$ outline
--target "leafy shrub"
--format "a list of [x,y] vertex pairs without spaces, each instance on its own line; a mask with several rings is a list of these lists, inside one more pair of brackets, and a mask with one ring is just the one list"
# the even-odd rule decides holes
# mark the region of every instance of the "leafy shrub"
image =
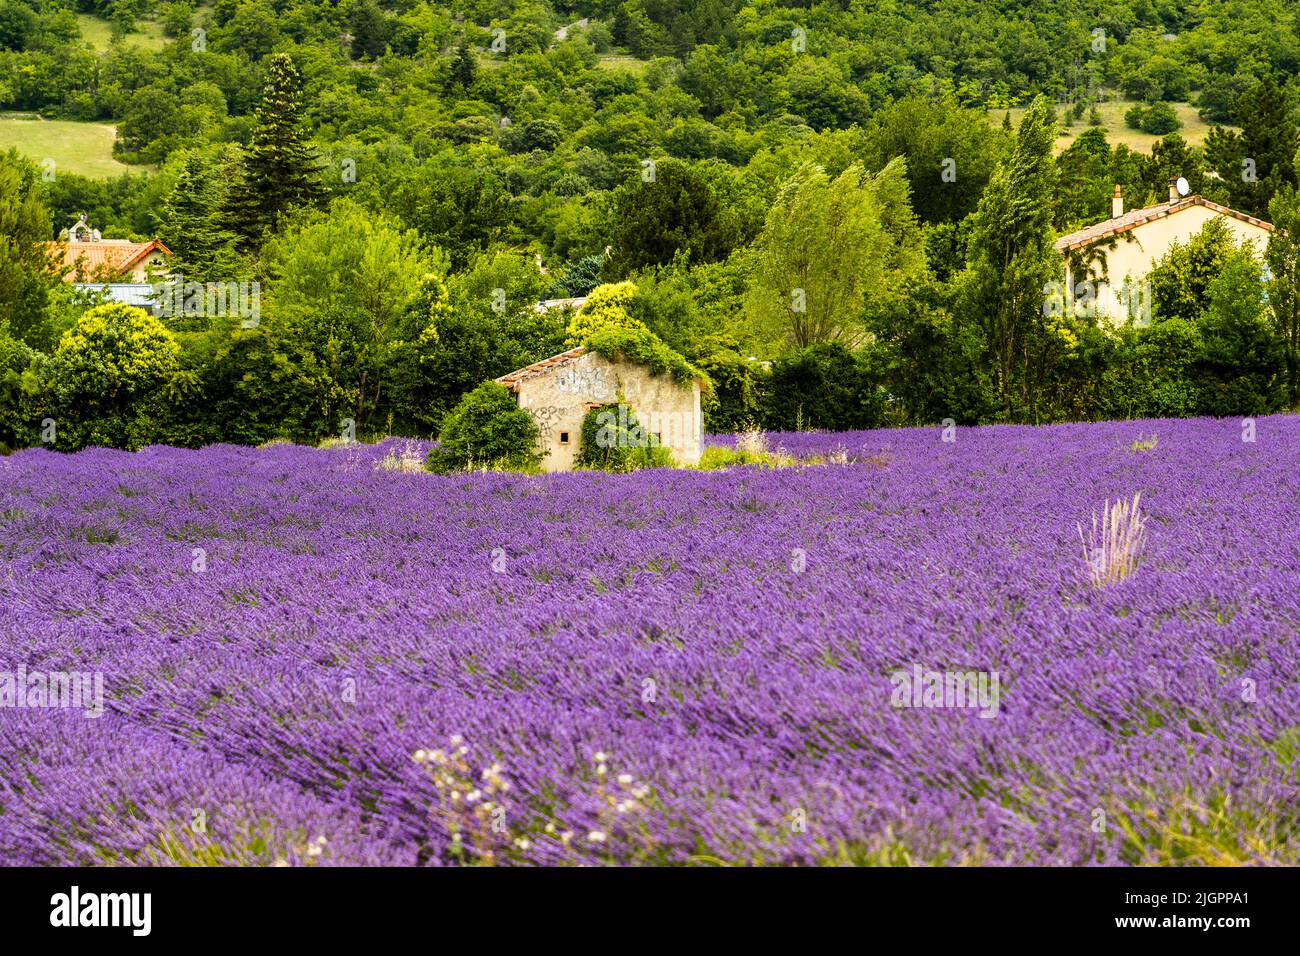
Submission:
[[538,451],[539,428],[533,418],[519,406],[510,391],[498,383],[488,381],[469,392],[445,419],[439,438],[439,445],[429,453],[428,464],[430,470],[441,474],[476,467],[532,471],[539,466],[544,453]]
[[574,316],[567,329],[566,347],[570,348],[586,344],[592,335],[607,328],[614,328],[632,331],[649,331],[645,325],[631,316],[628,310],[636,294],[636,285],[629,281],[601,285],[592,290],[583,306]]
[[579,467],[593,468],[609,472],[626,472],[655,467],[672,467],[672,453],[641,425],[634,410],[623,402],[615,402],[590,409],[583,419],[577,463]]
[[866,355],[856,356],[840,343],[826,343],[793,352],[774,360],[762,407],[762,418],[765,428],[778,431],[811,429],[850,430],[877,427],[881,421],[884,405],[883,391]]
[[607,327],[591,335],[585,344],[587,349],[612,361],[630,361],[644,366],[655,375],[668,375],[680,384],[686,384],[696,379],[708,381],[703,372],[694,366],[647,329],[640,330]]

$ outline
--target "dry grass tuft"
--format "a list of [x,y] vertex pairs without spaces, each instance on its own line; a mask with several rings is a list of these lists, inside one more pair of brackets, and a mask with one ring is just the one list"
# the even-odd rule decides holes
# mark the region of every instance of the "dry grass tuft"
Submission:
[[376,461],[374,466],[376,470],[404,473],[416,473],[425,471],[425,460],[421,457],[418,447],[412,442],[406,442],[402,446],[391,448],[383,458]]
[[1146,518],[1140,511],[1140,492],[1137,492],[1131,503],[1121,500],[1105,503],[1101,519],[1094,514],[1090,533],[1086,538],[1081,523],[1078,528],[1091,583],[1098,588],[1125,580],[1135,571],[1144,545]]
[[769,446],[766,433],[755,425],[737,433],[736,444],[736,450],[742,454],[759,456],[768,454]]

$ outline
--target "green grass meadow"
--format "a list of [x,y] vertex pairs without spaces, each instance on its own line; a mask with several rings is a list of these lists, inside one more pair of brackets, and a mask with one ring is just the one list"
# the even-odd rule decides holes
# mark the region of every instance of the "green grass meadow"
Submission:
[[55,173],[68,172],[99,179],[115,177],[128,172],[140,172],[142,168],[128,166],[113,158],[112,151],[116,130],[114,124],[43,119],[32,113],[1,113],[0,118],[0,151],[7,151],[13,146],[23,155],[40,165],[53,159]]

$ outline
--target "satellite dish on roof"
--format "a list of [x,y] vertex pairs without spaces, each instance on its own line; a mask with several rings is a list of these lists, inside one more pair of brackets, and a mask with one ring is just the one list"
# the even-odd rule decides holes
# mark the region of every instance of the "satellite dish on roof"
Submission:
[[1187,178],[1179,177],[1175,184],[1177,191],[1180,196],[1184,196],[1188,195],[1190,188]]

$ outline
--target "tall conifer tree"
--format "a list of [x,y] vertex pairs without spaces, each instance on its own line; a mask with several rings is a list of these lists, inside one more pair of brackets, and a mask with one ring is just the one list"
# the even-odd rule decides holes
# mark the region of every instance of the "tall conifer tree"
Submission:
[[233,183],[228,211],[230,227],[249,245],[254,244],[266,229],[273,227],[278,217],[291,207],[316,204],[324,197],[324,189],[320,183],[317,155],[302,124],[302,86],[301,77],[288,54],[278,53],[269,58],[270,72],[242,168],[242,182]]
[[199,281],[220,281],[230,279],[229,270],[233,237],[223,228],[221,210],[225,190],[219,181],[221,166],[215,167],[196,153],[189,153],[184,159],[175,185],[165,201],[161,219],[161,236],[173,253],[172,269],[187,278]]

